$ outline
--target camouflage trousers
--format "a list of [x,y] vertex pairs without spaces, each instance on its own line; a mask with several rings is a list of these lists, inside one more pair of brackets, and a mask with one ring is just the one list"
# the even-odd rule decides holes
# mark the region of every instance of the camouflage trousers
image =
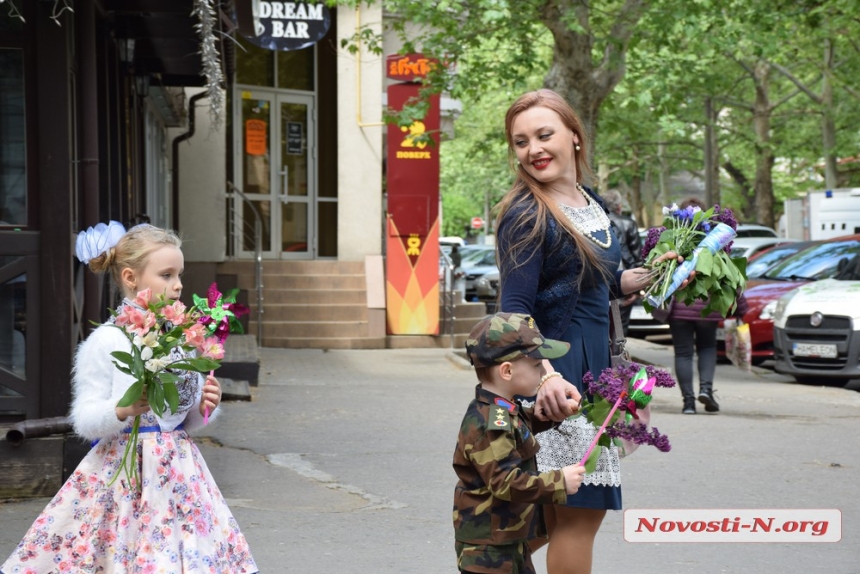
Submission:
[[536,574],[531,559],[531,554],[528,544],[522,542],[518,543],[495,545],[477,545],[455,541],[455,548],[458,559],[458,568],[460,572],[480,574]]

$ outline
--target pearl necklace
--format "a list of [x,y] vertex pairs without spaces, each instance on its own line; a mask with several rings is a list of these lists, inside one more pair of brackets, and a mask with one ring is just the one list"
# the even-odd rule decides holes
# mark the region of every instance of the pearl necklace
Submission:
[[[558,205],[568,220],[579,233],[590,240],[597,245],[605,249],[609,248],[612,243],[612,239],[610,229],[611,222],[605,212],[593,200],[580,184],[577,184],[577,188],[586,200],[587,206],[581,208],[577,208],[559,203]],[[606,241],[601,241],[591,234],[597,231],[603,231],[606,237]]]

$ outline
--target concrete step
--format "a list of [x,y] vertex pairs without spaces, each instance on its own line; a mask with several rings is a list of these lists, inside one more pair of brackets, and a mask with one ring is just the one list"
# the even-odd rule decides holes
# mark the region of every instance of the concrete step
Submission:
[[[324,338],[329,337],[340,338],[357,337],[355,338],[367,337],[369,332],[369,325],[367,321],[270,321],[264,320],[263,329],[263,341],[273,338]],[[256,322],[251,322],[250,331],[255,332]]]
[[[276,260],[264,260],[262,264],[263,274],[365,274],[365,261],[298,261]],[[256,262],[250,261],[228,261],[219,265],[217,273],[228,274],[236,274],[240,275],[249,274],[253,277]]]
[[[219,379],[228,378],[247,382],[253,386],[258,386],[260,363],[260,357],[255,335],[247,334],[235,334],[229,336],[225,342],[225,355],[219,368],[216,372]],[[255,325],[248,333],[257,333]]]
[[[322,305],[333,304],[350,304],[367,305],[367,295],[364,287],[360,289],[336,289],[320,290],[298,289],[278,289],[264,290],[264,310],[273,304],[318,304]],[[255,303],[255,299],[251,298],[251,304]]]
[[336,303],[316,304],[312,303],[298,304],[284,304],[264,303],[264,322],[290,321],[292,322],[305,321],[315,322],[324,321],[368,321],[368,310],[365,304],[344,304]]
[[[317,275],[299,274],[281,275],[265,274],[262,280],[264,297],[274,291],[287,289],[291,290],[302,289],[323,291],[328,290],[338,290],[342,289],[361,290],[366,289],[366,277],[362,274],[353,274],[349,275],[343,274]],[[253,288],[253,277],[250,287]]]
[[386,337],[285,337],[264,337],[263,344],[264,347],[278,348],[304,348],[327,349],[382,349],[386,348]]

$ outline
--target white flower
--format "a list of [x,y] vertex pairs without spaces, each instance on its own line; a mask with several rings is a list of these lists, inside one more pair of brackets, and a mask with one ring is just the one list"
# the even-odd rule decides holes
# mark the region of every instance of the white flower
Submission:
[[697,213],[702,211],[700,207],[696,206],[690,206],[692,207],[692,211],[693,213]]
[[145,368],[150,371],[154,373],[164,369],[167,365],[167,362],[162,358],[154,358],[145,362]]
[[662,212],[664,216],[668,216],[672,213],[679,210],[679,208],[677,204],[673,203],[671,206],[662,208]]
[[138,339],[142,340],[140,345],[145,345],[152,348],[156,347],[158,344],[158,334],[154,331],[149,331],[142,339],[138,336],[135,337],[136,341]]
[[153,349],[147,346],[148,347],[144,347],[141,351],[141,358],[143,361],[147,361],[152,358],[153,354]]

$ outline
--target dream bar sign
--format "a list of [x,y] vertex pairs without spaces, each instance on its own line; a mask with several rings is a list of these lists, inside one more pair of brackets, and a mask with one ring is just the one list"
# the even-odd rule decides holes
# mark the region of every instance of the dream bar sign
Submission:
[[293,2],[261,1],[253,3],[254,36],[242,30],[243,36],[253,43],[263,48],[278,51],[298,50],[310,47],[324,37],[331,25],[331,15],[329,10],[323,3],[297,1]]

